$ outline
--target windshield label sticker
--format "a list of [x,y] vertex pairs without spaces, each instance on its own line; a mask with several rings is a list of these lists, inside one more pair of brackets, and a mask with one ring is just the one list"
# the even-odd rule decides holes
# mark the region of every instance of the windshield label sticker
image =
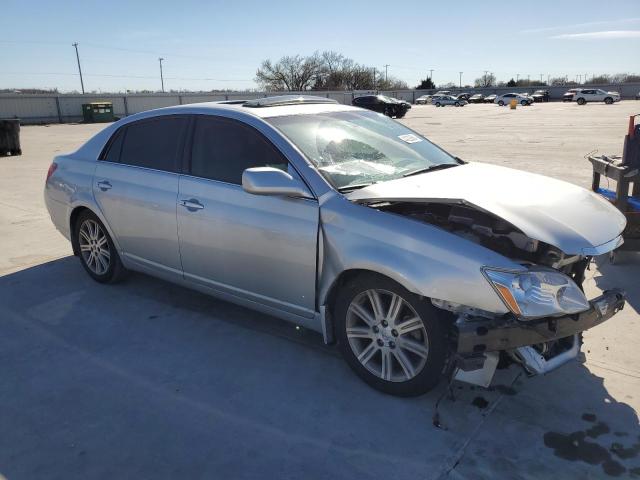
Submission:
[[423,140],[413,134],[403,134],[405,135],[400,135],[397,137],[409,144],[420,142]]

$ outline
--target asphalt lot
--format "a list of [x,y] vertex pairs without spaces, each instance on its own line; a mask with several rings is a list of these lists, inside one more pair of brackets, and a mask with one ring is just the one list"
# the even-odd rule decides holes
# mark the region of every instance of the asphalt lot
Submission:
[[[640,403],[640,356],[636,347],[640,332],[640,261],[637,254],[625,254],[615,266],[600,258],[590,269],[585,287],[589,298],[614,285],[628,290],[630,304],[612,320],[585,334],[585,363],[574,362],[544,377],[527,378],[516,369],[501,372],[491,391],[455,384],[455,400],[444,399],[439,406],[441,429],[433,425],[435,404],[445,388],[416,399],[391,398],[370,389],[354,376],[332,347],[325,347],[320,336],[283,322],[143,275],[134,275],[124,284],[103,287],[89,280],[67,242],[52,226],[42,200],[43,182],[53,154],[75,149],[103,125],[55,125],[22,127],[22,157],[0,157],[0,426],[0,479],[77,478],[378,478],[413,479],[580,478],[640,478],[640,431],[637,414]],[[621,153],[628,115],[640,111],[640,102],[624,101],[613,106],[551,103],[512,110],[491,105],[470,105],[463,108],[415,106],[402,121],[465,160],[491,162],[557,177],[586,187],[590,185],[590,165],[582,156],[595,149],[605,153]]]

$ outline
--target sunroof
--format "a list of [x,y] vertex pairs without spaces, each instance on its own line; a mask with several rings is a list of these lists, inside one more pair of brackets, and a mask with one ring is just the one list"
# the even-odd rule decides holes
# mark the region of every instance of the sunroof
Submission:
[[307,104],[335,104],[339,103],[335,100],[324,97],[305,95],[283,95],[279,96],[276,96],[250,100],[243,104],[243,106],[253,108],[266,107],[290,105]]

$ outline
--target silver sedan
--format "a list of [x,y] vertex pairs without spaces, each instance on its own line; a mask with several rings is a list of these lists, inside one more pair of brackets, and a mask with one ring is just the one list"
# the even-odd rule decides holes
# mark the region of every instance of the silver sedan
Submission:
[[75,152],[55,157],[46,178],[45,201],[54,224],[68,240],[90,278],[103,283],[119,282],[131,270],[147,273],[290,321],[321,333],[326,343],[336,343],[347,362],[359,376],[375,388],[396,395],[416,395],[431,389],[444,376],[488,386],[499,359],[520,364],[530,373],[543,373],[575,357],[579,351],[578,333],[608,319],[624,305],[624,294],[614,289],[588,302],[580,287],[591,257],[609,252],[620,244],[625,218],[605,200],[574,185],[506,168],[463,162],[401,124],[382,115],[320,98],[281,96],[235,104],[199,104],[171,107],[130,116],[105,128]]

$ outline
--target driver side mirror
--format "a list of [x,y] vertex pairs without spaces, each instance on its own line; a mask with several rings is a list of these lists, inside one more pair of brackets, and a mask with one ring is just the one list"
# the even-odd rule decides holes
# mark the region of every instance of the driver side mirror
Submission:
[[257,195],[280,195],[298,198],[314,198],[305,185],[285,171],[272,167],[254,167],[243,170],[242,179],[242,186],[245,192]]

